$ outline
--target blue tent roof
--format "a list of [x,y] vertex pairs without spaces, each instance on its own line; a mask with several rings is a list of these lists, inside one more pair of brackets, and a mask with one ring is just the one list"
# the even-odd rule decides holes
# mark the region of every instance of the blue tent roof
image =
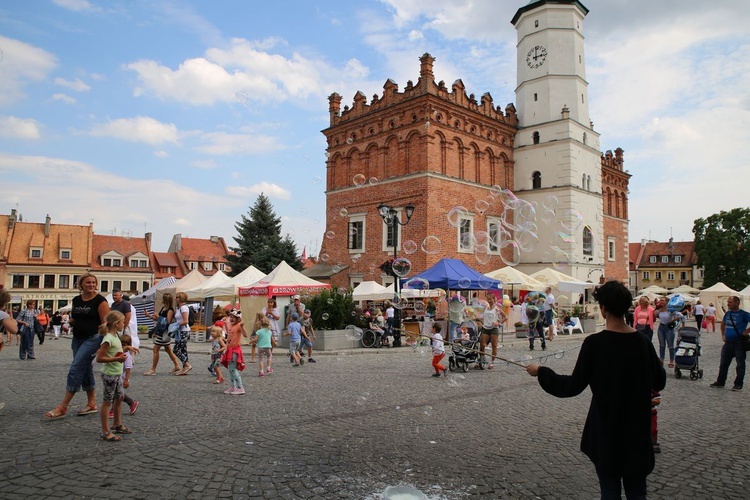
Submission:
[[455,290],[461,289],[470,290],[475,290],[502,289],[502,282],[488,277],[471,268],[462,261],[458,259],[443,258],[430,268],[416,276],[401,279],[402,285],[411,279],[418,278],[426,279],[430,284],[431,289],[439,288]]

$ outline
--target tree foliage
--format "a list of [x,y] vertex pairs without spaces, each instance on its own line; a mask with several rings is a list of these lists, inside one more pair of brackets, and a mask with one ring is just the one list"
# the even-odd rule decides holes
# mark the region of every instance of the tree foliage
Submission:
[[740,290],[746,286],[750,280],[748,273],[750,269],[750,208],[736,208],[727,212],[723,211],[705,218],[700,218],[694,221],[693,232],[695,236],[695,251],[698,257],[698,266],[704,267],[704,286],[711,286],[719,281],[736,290]]
[[315,328],[321,330],[337,330],[344,329],[347,325],[352,324],[359,326],[356,321],[355,308],[351,291],[332,287],[331,290],[324,290],[314,295],[304,297],[304,302],[307,308],[310,309]]
[[241,220],[234,224],[238,234],[234,239],[238,246],[229,248],[236,254],[226,256],[232,268],[231,275],[235,276],[252,265],[262,272],[269,273],[283,260],[296,270],[301,270],[303,266],[297,254],[296,245],[288,235],[282,239],[281,234],[281,220],[275,213],[268,197],[261,193],[247,215],[242,215]]

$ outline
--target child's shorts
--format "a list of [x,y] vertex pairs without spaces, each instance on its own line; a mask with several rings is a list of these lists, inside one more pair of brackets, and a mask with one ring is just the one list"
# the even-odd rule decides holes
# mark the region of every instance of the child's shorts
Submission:
[[258,353],[259,359],[261,359],[262,360],[265,355],[266,360],[270,360],[272,357],[272,349],[270,348],[260,348],[258,349]]
[[291,354],[295,354],[299,349],[300,343],[300,341],[295,341],[291,342],[290,340],[289,351]]
[[111,403],[115,400],[122,399],[124,395],[123,381],[121,375],[108,375],[102,374],[103,386],[103,402],[107,403]]

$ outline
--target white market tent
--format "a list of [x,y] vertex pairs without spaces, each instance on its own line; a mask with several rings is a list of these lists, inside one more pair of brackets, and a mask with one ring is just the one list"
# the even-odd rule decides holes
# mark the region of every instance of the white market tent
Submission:
[[665,288],[661,287],[657,285],[651,285],[641,290],[641,294],[642,293],[667,294],[670,291]]
[[637,303],[642,297],[646,297],[649,302],[649,303],[653,305],[654,301],[660,298],[661,296],[651,292],[642,292],[642,293],[635,297],[634,298],[634,303]]
[[670,299],[674,297],[674,296],[678,296],[682,297],[682,298],[686,304],[694,304],[697,302],[698,298],[694,296],[684,293],[672,293],[667,296],[668,299]]
[[266,275],[251,265],[239,274],[220,284],[209,287],[206,291],[206,297],[212,297],[221,300],[232,300],[238,295],[238,291],[240,287],[253,285]]
[[712,302],[717,310],[716,316],[717,320],[721,320],[727,307],[727,299],[731,296],[741,296],[742,294],[730,288],[722,282],[718,282],[712,286],[701,291],[699,297],[704,307],[708,306]]
[[184,291],[190,299],[203,299],[212,296],[207,294],[208,289],[227,282],[230,278],[223,272],[219,269],[215,274],[196,286]]
[[507,266],[484,274],[485,276],[502,281],[506,285],[510,285],[521,290],[525,290],[542,291],[546,285],[540,281],[510,266]]
[[178,281],[174,276],[168,276],[168,277],[161,279],[157,284],[146,290],[142,294],[131,297],[131,303],[136,304],[144,302],[152,302],[158,289],[160,289],[171,286]]
[[[171,293],[174,299],[177,292],[184,292],[199,285],[208,279],[196,269],[187,274],[187,275],[172,285],[167,287],[159,288],[156,290],[155,299],[155,304],[156,310],[161,307],[162,301],[162,296],[166,293]],[[188,296],[188,300],[195,298]]]
[[531,277],[539,281],[544,285],[549,286],[563,292],[583,293],[587,289],[593,288],[597,285],[594,283],[581,281],[573,277],[550,268],[546,268],[531,274]]
[[672,289],[670,293],[691,294],[699,294],[700,290],[691,286],[687,285],[682,285],[680,286]]
[[379,301],[393,298],[393,290],[389,291],[386,287],[374,281],[364,281],[359,284],[353,289],[352,298],[355,301],[363,301],[367,300],[372,301]]

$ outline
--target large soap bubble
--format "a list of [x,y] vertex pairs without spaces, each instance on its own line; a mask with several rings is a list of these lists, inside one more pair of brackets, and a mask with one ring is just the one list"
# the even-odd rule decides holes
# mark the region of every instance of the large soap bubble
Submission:
[[521,259],[521,252],[520,245],[516,241],[512,240],[508,240],[503,242],[503,246],[501,248],[501,260],[508,266],[515,267],[520,263]]
[[447,217],[449,224],[453,227],[459,227],[461,219],[462,219],[469,215],[468,211],[465,207],[461,206],[455,206],[448,211]]
[[558,220],[564,231],[568,233],[575,233],[582,224],[583,222],[583,215],[575,209],[565,209],[557,212]]
[[438,236],[430,235],[425,237],[421,245],[422,251],[429,255],[434,255],[440,253],[442,247],[442,243]]
[[402,257],[394,260],[392,264],[392,269],[394,274],[399,277],[404,277],[408,275],[411,271],[412,265],[411,261],[407,258]]

